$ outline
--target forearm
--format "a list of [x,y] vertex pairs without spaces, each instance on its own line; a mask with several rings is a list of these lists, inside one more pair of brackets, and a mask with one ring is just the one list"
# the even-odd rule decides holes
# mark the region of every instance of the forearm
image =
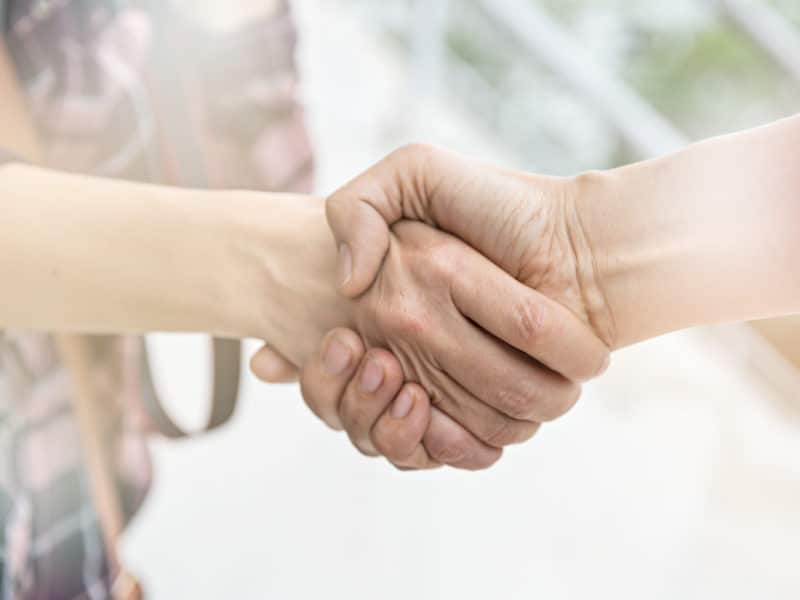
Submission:
[[270,295],[277,290],[275,275],[289,268],[288,229],[302,221],[303,199],[242,192],[207,192],[128,183],[60,173],[13,163],[0,169],[0,276],[4,283],[0,298],[0,327],[20,327],[62,331],[101,332],[193,331],[229,336],[267,337],[283,317],[279,301]]
[[800,175],[797,167],[800,150],[800,118],[794,117],[762,128],[699,143],[677,154],[603,173],[586,174],[577,178],[579,212],[594,258],[596,274],[614,320],[614,346],[619,347],[663,333],[695,325],[800,313],[800,278],[795,271],[800,248]]

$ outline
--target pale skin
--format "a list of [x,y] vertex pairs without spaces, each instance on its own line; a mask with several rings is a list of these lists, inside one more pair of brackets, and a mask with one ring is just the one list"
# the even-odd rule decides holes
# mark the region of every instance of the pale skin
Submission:
[[[502,369],[511,376],[499,384],[504,395],[539,419],[555,416],[573,404],[579,393],[578,381],[593,376],[609,352],[586,325],[565,309],[559,313],[560,324],[585,346],[582,352],[551,357],[545,345],[527,349],[533,359],[539,354],[547,369],[536,360],[522,360],[512,345],[520,343],[515,328],[507,327],[509,343],[486,333],[478,321],[470,321],[450,299],[456,283],[449,266],[456,257],[473,279],[486,278],[505,290],[511,307],[549,303],[546,297],[518,282],[462,243],[427,230],[409,235],[396,248],[396,259],[382,277],[383,287],[352,301],[338,295],[335,282],[336,251],[320,198],[251,192],[209,192],[130,183],[62,173],[13,162],[0,167],[0,198],[5,216],[0,226],[0,276],[13,283],[0,298],[0,328],[23,327],[59,332],[103,333],[165,331],[201,331],[217,335],[266,339],[294,364],[305,364],[326,331],[336,326],[355,327],[368,343],[391,347],[414,368],[403,375],[424,382],[427,390],[408,384],[413,406],[427,411],[427,392],[450,403],[417,420],[425,432],[427,464],[442,462],[465,468],[480,468],[496,461],[504,444],[529,438],[535,431],[538,423],[509,414],[484,401],[488,382]],[[35,161],[39,154],[34,133],[7,57],[0,51],[0,87],[7,102],[0,114],[1,145]],[[448,328],[420,328],[421,316],[452,325]],[[458,302],[476,304],[475,291],[461,287]],[[471,339],[470,351],[454,354],[462,338]],[[512,308],[498,311],[510,321],[517,318]],[[470,452],[452,452],[455,442],[469,446]],[[450,371],[440,368],[447,361]]]
[[[522,282],[532,286],[580,317],[611,350],[672,331],[702,324],[766,318],[800,313],[800,279],[794,276],[800,248],[800,172],[796,167],[800,136],[800,117],[793,117],[761,128],[705,141],[673,155],[606,172],[595,172],[564,179],[544,178],[482,166],[435,148],[416,146],[400,150],[336,193],[328,203],[328,218],[342,252],[340,286],[346,295],[357,296],[370,286],[385,253],[396,241],[396,221],[420,219],[461,237]],[[378,451],[402,468],[427,468],[420,431],[386,418],[398,403],[399,380],[391,376],[376,392],[366,393],[357,383],[371,361],[392,374],[404,366],[390,355],[367,353],[352,331],[338,330],[328,335],[348,347],[349,365],[335,376],[320,371],[316,358],[301,373],[306,400],[317,411],[347,430],[353,443],[367,453]],[[254,358],[254,370],[267,380],[274,374],[291,375],[291,365],[267,349]],[[453,453],[469,453],[469,440],[459,440]],[[543,317],[541,331],[551,331]]]
[[[0,168],[0,193],[4,210],[0,275],[13,282],[0,299],[0,327],[89,332],[205,331],[216,335],[265,339],[295,364],[305,364],[326,331],[337,326],[353,327],[371,345],[387,347],[404,361],[403,377],[423,384],[439,403],[434,416],[424,422],[434,454],[429,460],[474,469],[497,460],[502,446],[530,438],[540,422],[560,415],[578,399],[578,381],[592,377],[603,368],[608,353],[604,344],[572,313],[518,281],[456,239],[412,223],[401,228],[379,283],[353,301],[336,293],[336,246],[325,219],[323,202],[317,198],[244,192],[211,192],[142,185],[60,173],[17,163]],[[545,307],[585,351],[574,355],[554,352],[555,345],[531,343],[518,334],[516,306]],[[471,280],[485,282],[510,302],[508,311],[497,311],[478,288],[458,284],[453,263]],[[448,440],[454,437],[468,441],[470,452],[452,455]],[[428,402],[420,388],[410,388],[418,393],[422,410]],[[507,337],[516,350],[485,331]],[[529,359],[536,356],[551,369]],[[427,327],[428,319],[441,326]]]
[[[268,381],[291,377],[295,365],[304,366],[301,384],[310,407],[331,426],[345,428],[356,446],[367,454],[383,454],[400,468],[423,468],[443,464],[475,469],[493,464],[505,445],[529,439],[541,422],[560,416],[578,400],[579,383],[604,371],[609,350],[665,332],[702,323],[797,313],[797,285],[787,274],[797,250],[795,237],[797,182],[792,169],[792,148],[798,147],[797,118],[762,129],[699,144],[673,156],[617,170],[568,178],[549,178],[481,166],[446,152],[419,146],[401,150],[334,195],[328,203],[329,231],[321,198],[249,192],[201,192],[68,175],[15,163],[0,168],[0,199],[4,205],[0,274],[13,283],[0,299],[0,326],[87,332],[205,331],[218,335],[267,339],[273,347],[254,356],[253,370]],[[13,139],[21,117],[7,118],[10,108],[23,106],[12,88],[0,128]],[[337,282],[335,248],[345,249]],[[422,220],[452,234],[426,227],[397,221]],[[35,143],[23,132],[20,149]]]

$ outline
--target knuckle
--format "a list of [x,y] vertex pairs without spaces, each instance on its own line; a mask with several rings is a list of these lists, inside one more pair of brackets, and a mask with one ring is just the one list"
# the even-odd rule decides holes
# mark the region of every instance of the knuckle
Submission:
[[448,397],[444,394],[436,387],[430,387],[428,393],[430,404],[433,407],[441,409],[448,403]]
[[381,311],[378,319],[378,323],[381,329],[387,333],[390,337],[395,336],[403,338],[414,338],[420,335],[427,329],[428,321],[427,315],[419,303],[411,300],[404,300],[406,301],[396,303],[395,306]]
[[463,461],[469,454],[469,448],[470,444],[466,436],[461,435],[459,436],[453,436],[447,439],[436,436],[426,442],[426,448],[430,456],[436,461],[445,464],[455,464]]
[[432,245],[426,249],[425,255],[426,259],[424,276],[425,275],[435,282],[447,281],[451,279],[460,271],[462,262],[463,252],[461,248],[447,240]]
[[542,304],[534,299],[530,298],[514,303],[512,307],[512,315],[516,329],[525,340],[537,340],[545,337],[548,332],[549,323]]
[[400,333],[410,336],[416,337],[423,333],[427,328],[428,320],[424,312],[420,310],[410,310],[406,309],[401,315],[399,325]]
[[538,392],[535,387],[523,393],[513,389],[503,388],[496,391],[496,404],[500,411],[511,417],[520,420],[527,420],[531,418],[535,407],[539,400],[538,396]]

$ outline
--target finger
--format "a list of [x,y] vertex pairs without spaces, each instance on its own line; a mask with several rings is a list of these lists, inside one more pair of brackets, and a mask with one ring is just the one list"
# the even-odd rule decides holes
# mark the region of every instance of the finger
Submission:
[[373,445],[369,434],[380,417],[401,389],[404,378],[401,365],[392,353],[382,349],[370,349],[364,357],[358,370],[347,386],[342,398],[339,411],[340,420],[352,443],[365,454],[372,456],[380,454]]
[[389,246],[390,233],[387,223],[376,209],[369,203],[362,200],[365,196],[380,198],[379,202],[388,202],[379,183],[375,178],[375,174],[369,172],[351,182],[328,198],[326,205],[327,219],[337,243],[339,252],[338,273],[338,281],[341,292],[348,297],[353,298],[358,296],[370,287],[376,276]]
[[[457,407],[442,407],[452,416],[484,440],[495,445],[520,441],[526,438],[514,439],[521,433],[529,433],[500,418],[504,415],[520,421],[546,422],[560,417],[573,407],[582,392],[579,385],[546,368],[464,320],[460,323],[451,325],[449,338],[439,341],[435,350],[435,357],[441,368],[449,377],[445,379],[455,382],[477,400],[469,402],[460,394],[448,387],[449,396],[457,399]],[[476,421],[482,419],[479,431],[473,428]],[[458,409],[471,411],[465,414],[455,414]]]
[[324,337],[319,350],[304,367],[300,379],[300,387],[305,400],[311,411],[332,428],[341,430],[342,426],[339,417],[339,405],[348,383],[354,374],[365,351],[361,338],[352,330],[340,328],[330,332]]
[[502,456],[502,450],[485,445],[443,412],[434,407],[431,410],[430,424],[422,440],[428,453],[435,461],[461,469],[476,470],[488,468]]
[[430,457],[421,443],[415,450],[413,454],[407,461],[390,462],[396,469],[403,472],[412,471],[431,470],[440,468],[444,465],[435,461]]
[[609,350],[590,328],[568,309],[516,280],[478,253],[473,253],[459,265],[463,275],[453,279],[451,291],[454,303],[464,315],[498,338],[573,381],[584,381],[600,375],[608,366]]
[[429,469],[439,467],[440,463],[431,458],[421,442],[430,422],[430,401],[424,389],[416,384],[410,383],[404,385],[389,407],[380,417],[371,432],[371,439],[375,448],[397,467],[404,470],[415,469]]
[[539,423],[532,420],[520,420],[503,413],[475,396],[455,381],[446,373],[442,372],[435,383],[436,387],[430,391],[431,403],[479,440],[492,447],[499,448],[527,441],[535,434],[539,427]]
[[298,368],[275,350],[267,345],[263,345],[252,357],[250,361],[250,368],[253,374],[262,381],[269,383],[280,383],[293,382],[297,380],[299,373]]
[[360,295],[372,284],[389,247],[391,225],[404,218],[432,223],[432,215],[428,209],[427,174],[430,169],[429,160],[438,156],[440,151],[426,145],[410,145],[394,152],[354,179],[329,197],[326,202],[326,211],[328,222],[339,247],[339,275],[340,289],[344,295],[351,298]]

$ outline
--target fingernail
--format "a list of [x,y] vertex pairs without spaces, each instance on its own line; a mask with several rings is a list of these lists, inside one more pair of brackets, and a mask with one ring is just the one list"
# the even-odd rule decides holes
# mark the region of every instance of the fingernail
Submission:
[[403,419],[409,414],[413,406],[413,397],[411,392],[407,390],[403,390],[400,394],[394,401],[390,411],[391,417],[395,419]]
[[379,388],[383,381],[384,377],[384,373],[382,365],[376,360],[369,360],[363,370],[360,383],[361,390],[366,393],[373,393]]
[[339,247],[339,254],[340,284],[345,285],[350,279],[352,272],[352,254],[349,245],[342,243]]
[[329,342],[323,356],[323,366],[329,375],[337,375],[343,372],[349,365],[351,358],[351,351],[346,345],[334,339]]
[[610,363],[610,358],[611,360],[610,354],[606,356],[606,357],[603,364],[598,372],[597,376],[601,376],[602,375],[609,369]]

